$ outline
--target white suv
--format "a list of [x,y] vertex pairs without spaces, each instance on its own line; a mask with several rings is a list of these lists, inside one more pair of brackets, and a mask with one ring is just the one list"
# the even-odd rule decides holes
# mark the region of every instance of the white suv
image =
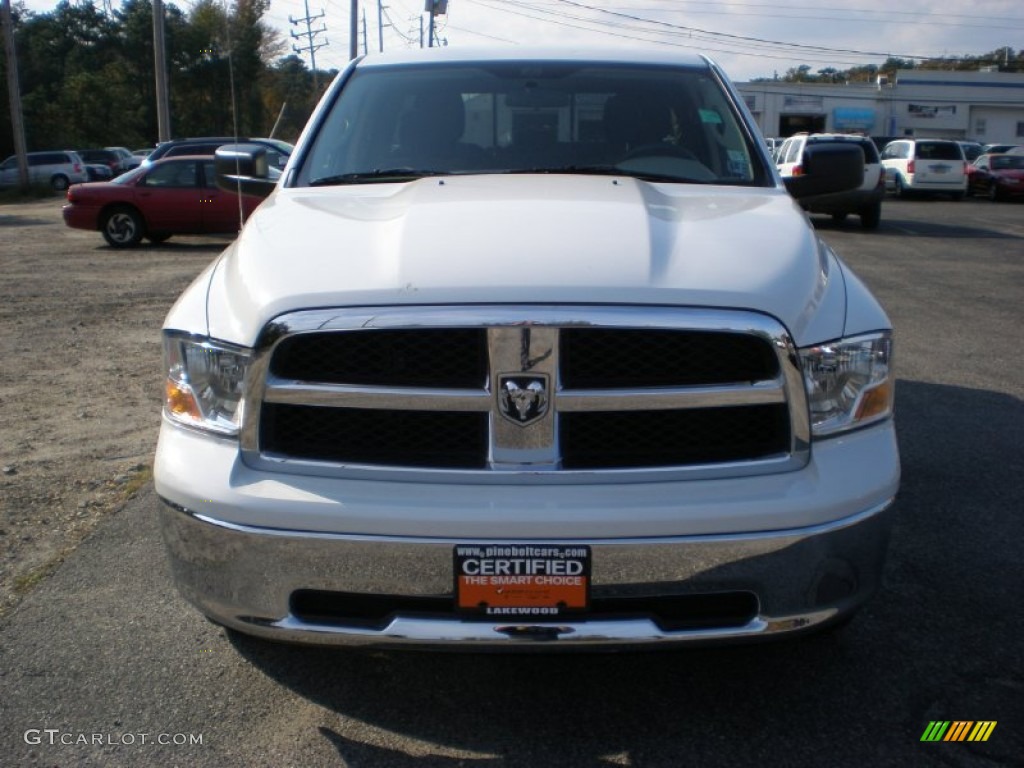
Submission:
[[[89,181],[86,165],[75,151],[48,151],[46,152],[31,152],[27,154],[29,170],[29,183],[34,184],[48,184],[54,189],[59,191],[66,190],[71,184]],[[15,186],[19,183],[17,156],[10,156],[0,166],[0,187]]]
[[967,189],[967,164],[962,148],[958,142],[952,140],[930,139],[899,139],[886,144],[881,154],[882,165],[885,170],[885,185],[900,197],[906,197],[913,193],[949,193],[955,201],[962,199]]
[[862,228],[867,229],[876,229],[880,223],[882,202],[885,192],[883,175],[877,147],[869,137],[849,134],[814,134],[800,133],[786,139],[776,155],[776,164],[780,174],[784,179],[799,176],[804,172],[804,151],[808,145],[821,144],[853,144],[859,147],[864,155],[864,178],[859,188],[831,194],[802,198],[799,203],[805,210],[816,213],[831,214],[834,220],[840,221],[850,214],[859,215]]

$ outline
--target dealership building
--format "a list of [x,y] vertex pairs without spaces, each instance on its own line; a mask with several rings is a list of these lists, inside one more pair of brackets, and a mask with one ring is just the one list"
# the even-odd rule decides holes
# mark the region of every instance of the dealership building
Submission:
[[1024,74],[982,71],[899,70],[894,78],[879,77],[877,82],[869,84],[842,84],[798,83],[775,81],[738,83],[737,87],[766,137],[785,137],[801,131],[859,133],[877,137],[930,137],[977,141],[981,143],[1024,143]]

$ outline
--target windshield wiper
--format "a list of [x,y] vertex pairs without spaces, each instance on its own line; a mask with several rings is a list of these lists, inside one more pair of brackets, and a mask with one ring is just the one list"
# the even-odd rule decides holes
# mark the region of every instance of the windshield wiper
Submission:
[[310,186],[324,186],[350,184],[399,182],[410,181],[430,176],[448,175],[447,171],[416,169],[404,167],[385,169],[377,169],[366,171],[341,174],[315,179],[310,182]]
[[503,172],[509,174],[554,174],[577,175],[599,175],[628,177],[650,182],[685,183],[709,183],[704,179],[700,179],[672,174],[662,174],[645,171],[627,170],[615,165],[567,165],[567,166],[512,169]]

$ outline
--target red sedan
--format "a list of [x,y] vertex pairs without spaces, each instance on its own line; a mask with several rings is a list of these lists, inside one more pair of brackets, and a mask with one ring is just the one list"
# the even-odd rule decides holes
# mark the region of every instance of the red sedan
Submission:
[[[185,156],[165,159],[133,170],[109,182],[84,183],[71,186],[66,194],[68,202],[63,209],[64,222],[70,227],[100,231],[112,247],[127,247],[137,245],[143,237],[157,244],[176,234],[233,234],[240,229],[239,197],[215,186],[214,158],[210,156]],[[245,219],[262,202],[259,198],[241,196],[241,214]]]
[[993,201],[1013,196],[1024,195],[1024,155],[1010,154],[985,154],[978,158],[969,169],[968,180],[968,192],[988,195]]

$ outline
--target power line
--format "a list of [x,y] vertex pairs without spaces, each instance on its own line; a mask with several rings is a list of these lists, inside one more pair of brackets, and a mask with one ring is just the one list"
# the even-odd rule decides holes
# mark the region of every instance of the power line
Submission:
[[303,52],[309,52],[313,79],[314,93],[319,95],[319,89],[318,74],[314,52],[330,44],[325,37],[322,43],[314,42],[315,37],[322,33],[326,33],[327,28],[325,24],[315,31],[312,27],[312,22],[325,16],[323,9],[318,15],[310,16],[308,0],[304,0],[305,17],[296,19],[289,15],[288,20],[293,25],[306,24],[306,32],[291,32],[291,37],[297,40],[304,36],[307,38],[307,45],[303,46],[292,45],[294,52],[300,56]]

